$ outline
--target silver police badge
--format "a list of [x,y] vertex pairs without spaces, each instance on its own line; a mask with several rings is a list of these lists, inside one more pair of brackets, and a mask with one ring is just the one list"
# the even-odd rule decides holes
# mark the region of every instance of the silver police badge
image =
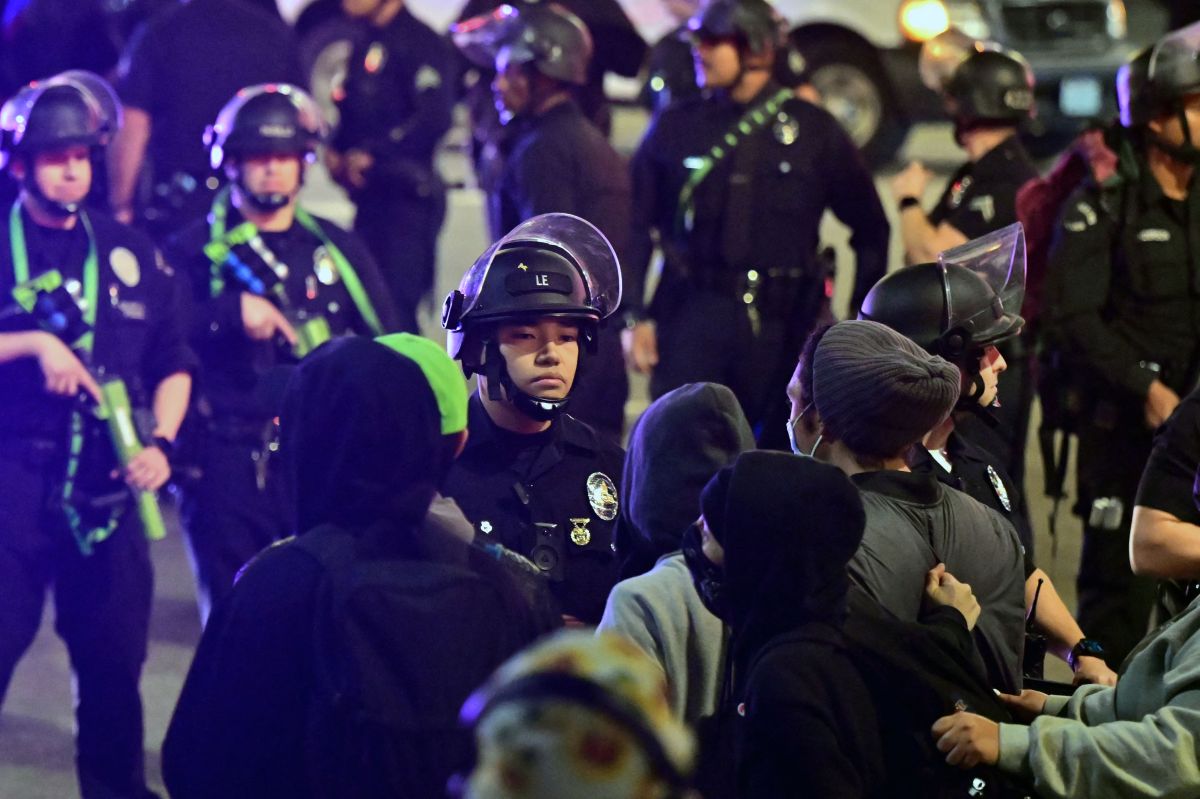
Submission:
[[317,278],[320,283],[327,286],[333,286],[340,278],[336,266],[330,254],[324,246],[320,246],[313,252],[313,267]]
[[988,464],[987,470],[988,477],[996,494],[1006,512],[1011,512],[1012,508],[1011,501],[1007,491],[1000,477],[994,468]]
[[594,472],[587,479],[586,485],[589,502],[597,517],[605,521],[611,521],[616,517],[618,509],[618,497],[616,488],[611,478],[600,472]]

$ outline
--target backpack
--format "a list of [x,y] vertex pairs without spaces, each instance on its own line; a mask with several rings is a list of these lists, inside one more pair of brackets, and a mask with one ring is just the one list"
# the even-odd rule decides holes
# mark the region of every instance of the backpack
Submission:
[[527,607],[501,580],[485,579],[482,572],[460,565],[423,560],[361,558],[355,537],[333,527],[321,527],[296,538],[296,546],[316,559],[324,569],[317,597],[313,642],[313,684],[305,740],[308,777],[313,797],[419,799],[446,796],[447,780],[470,769],[474,758],[470,731],[459,724],[459,711],[470,694],[490,677],[495,668],[536,636]]

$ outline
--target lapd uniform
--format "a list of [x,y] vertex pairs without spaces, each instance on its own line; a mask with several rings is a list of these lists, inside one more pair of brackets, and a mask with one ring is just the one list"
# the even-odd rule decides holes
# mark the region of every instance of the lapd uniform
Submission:
[[563,612],[590,624],[599,623],[609,591],[617,580],[617,565],[613,545],[613,530],[621,499],[618,494],[625,453],[569,414],[560,415],[544,433],[525,435],[507,432],[492,422],[478,397],[471,397],[468,419],[469,437],[465,449],[452,468],[443,493],[457,502],[483,542],[495,541],[533,560],[542,569]]
[[451,126],[453,101],[453,55],[448,44],[404,8],[385,28],[364,27],[352,50],[344,86],[335,93],[341,121],[332,145],[343,153],[353,148],[368,152],[375,162],[365,175],[366,185],[349,193],[357,208],[355,227],[382,268],[404,330],[417,333],[417,307],[433,287],[437,237],[445,216],[445,188],[432,162],[438,142]]
[[947,441],[944,462],[922,446],[913,449],[914,460],[909,464],[913,472],[933,474],[942,484],[963,492],[997,512],[1013,526],[1025,553],[1026,577],[1033,572],[1033,534],[1022,490],[1002,468],[994,465],[992,454],[953,431]]
[[[622,261],[628,251],[630,186],[627,165],[575,102],[569,99],[538,115],[514,120],[515,138],[498,186],[490,199],[492,227],[499,238],[525,220],[544,213],[561,212],[576,215],[592,223],[605,235]],[[624,424],[624,408],[628,393],[628,380],[617,330],[601,329],[598,339],[598,351],[572,390],[572,414],[619,440]]]
[[[885,273],[889,227],[871,176],[853,144],[831,115],[814,105],[790,95],[722,157],[693,192],[691,203],[681,203],[681,192],[706,155],[749,118],[747,113],[784,94],[772,81],[749,106],[736,104],[723,94],[670,106],[653,121],[633,160],[633,238],[627,266],[624,306],[630,316],[648,315],[656,321],[660,360],[650,383],[655,397],[691,381],[723,382],[735,391],[752,425],[770,434],[782,428],[788,414],[783,394],[805,336],[814,323],[827,286],[818,258],[818,226],[826,207],[852,228],[857,264],[852,309],[856,309],[871,286]],[[654,229],[658,230],[665,261],[660,285],[648,310],[641,306]]]
[[[1127,553],[1131,508],[1152,441],[1143,410],[1150,383],[1157,378],[1183,397],[1195,383],[1200,352],[1200,249],[1191,242],[1200,225],[1195,200],[1177,201],[1166,198],[1141,158],[1127,150],[1121,154],[1122,179],[1112,188],[1084,187],[1067,203],[1050,263],[1046,291],[1050,325],[1070,357],[1081,398],[1077,476],[1080,512],[1086,524],[1079,578],[1079,618],[1081,625],[1105,645],[1115,668],[1145,632],[1154,594],[1151,581],[1131,575]],[[1114,499],[1106,515],[1094,504],[1101,499]]]
[[[296,361],[286,343],[255,341],[245,335],[241,312],[241,294],[246,289],[224,270],[225,286],[219,294],[212,296],[212,261],[203,253],[212,233],[208,220],[197,220],[172,241],[167,253],[187,276],[191,309],[190,339],[204,370],[187,424],[180,454],[190,468],[182,508],[201,595],[202,616],[230,590],[238,570],[265,546],[294,532],[283,476],[273,456],[277,446],[274,421],[285,385]],[[291,308],[284,313],[326,319],[332,335],[375,334],[357,307],[323,241],[296,221],[284,232],[259,232],[266,247],[289,269],[284,284]],[[379,269],[361,241],[327,220],[312,217],[331,243],[343,254],[361,282],[384,331],[394,330],[398,323]],[[243,222],[235,209],[229,209],[228,230]]]
[[[969,239],[975,239],[1017,222],[1016,197],[1019,190],[1026,182],[1038,177],[1038,172],[1018,136],[1014,135],[1001,142],[977,161],[964,164],[953,176],[927,219],[935,228],[944,222],[958,230]],[[977,444],[991,451],[1019,486],[1024,484],[1025,446],[1034,387],[1030,373],[1029,352],[1023,334],[1000,343],[998,347],[1008,366],[997,390],[1000,407],[990,410],[998,424],[994,431],[981,430],[974,420],[968,421],[963,432]]]
[[[75,486],[76,504],[88,529],[108,523],[110,507],[120,511],[111,534],[85,555],[69,525],[62,504],[74,399],[48,395],[36,358],[23,358],[0,365],[0,678],[0,698],[5,692],[15,667],[38,631],[46,589],[53,584],[57,632],[66,644],[76,682],[77,767],[83,797],[138,796],[144,795],[142,710],[138,683],[146,653],[153,580],[146,538],[124,483],[108,477],[117,464],[105,427],[84,415],[84,442]],[[179,287],[171,271],[144,236],[94,212],[89,217],[95,236],[98,284],[92,368],[125,380],[135,406],[147,408],[158,383],[172,374],[192,371],[195,365],[181,320]],[[68,231],[41,228],[21,212],[31,278],[56,268],[66,280],[82,280],[90,241],[81,221]],[[7,212],[0,233],[0,305],[10,302],[15,275]],[[16,317],[0,323],[0,333],[36,329],[27,318]],[[103,496],[113,501],[100,507],[88,501]]]

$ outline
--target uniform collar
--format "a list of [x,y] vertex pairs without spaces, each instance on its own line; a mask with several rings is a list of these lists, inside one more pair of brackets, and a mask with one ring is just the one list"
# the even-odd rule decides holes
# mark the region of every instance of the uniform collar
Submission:
[[469,433],[467,447],[479,446],[483,447],[527,439],[530,444],[559,443],[590,453],[597,453],[600,448],[596,433],[591,428],[565,413],[553,421],[549,429],[543,433],[523,435],[509,432],[498,426],[487,413],[477,394],[470,396],[468,411],[468,425]]
[[976,180],[983,178],[1010,178],[1015,175],[1017,166],[1026,167],[1030,170],[1035,169],[1018,135],[1013,135],[1001,142],[986,153],[977,161],[971,165],[970,172]]

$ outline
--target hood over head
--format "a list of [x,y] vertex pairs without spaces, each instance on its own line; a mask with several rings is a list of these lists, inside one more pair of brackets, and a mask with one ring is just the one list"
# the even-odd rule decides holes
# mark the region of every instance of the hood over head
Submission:
[[347,337],[327,343],[302,360],[287,385],[281,415],[281,455],[286,459],[297,510],[297,532],[303,532],[323,524],[332,524],[357,534],[381,522],[409,530],[424,518],[436,490],[452,460],[450,451],[442,445],[439,405],[421,367],[416,362],[370,339]]
[[736,672],[744,678],[752,656],[772,637],[810,622],[842,623],[849,582],[845,566],[861,543],[866,517],[858,490],[839,469],[810,459],[777,452],[755,451],[744,453],[712,479],[704,494],[705,519],[713,512],[720,530],[714,530],[725,550],[724,587],[734,634],[733,651]]
[[733,462],[739,454],[756,447],[753,433],[733,392],[725,386],[713,383],[693,383],[679,387],[656,400],[639,419],[631,435],[622,480],[622,494],[626,499],[627,520],[632,524],[635,549],[649,561],[647,568],[660,556],[679,549],[684,531],[699,517],[700,492],[717,471]]

